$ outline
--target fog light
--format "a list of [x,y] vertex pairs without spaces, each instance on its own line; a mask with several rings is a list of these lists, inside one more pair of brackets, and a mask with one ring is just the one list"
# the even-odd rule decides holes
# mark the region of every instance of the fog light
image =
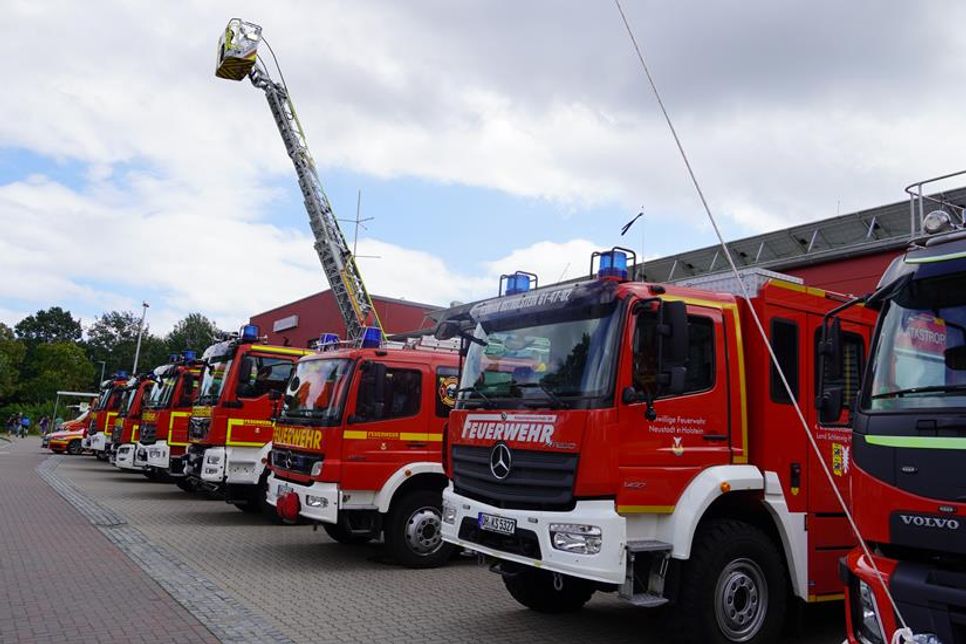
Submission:
[[310,475],[314,477],[320,475],[322,470],[322,461],[318,461],[312,465],[311,472],[310,470]]
[[569,553],[593,555],[600,552],[602,544],[602,532],[600,528],[592,525],[578,524],[549,524],[552,548]]
[[305,502],[307,506],[314,507],[320,507],[324,508],[328,506],[328,501],[325,497],[311,495],[307,494],[305,498]]
[[885,642],[883,631],[879,618],[878,609],[874,594],[870,586],[863,581],[859,579],[859,607],[861,611],[860,620],[856,630],[859,640],[867,644],[881,644]]
[[205,467],[205,474],[210,475],[214,475],[218,474],[219,470],[218,468]]
[[457,507],[444,498],[442,505],[442,521],[448,524],[455,525],[457,513]]
[[206,455],[206,462],[212,465],[218,465],[221,461],[221,454],[215,454],[213,455]]

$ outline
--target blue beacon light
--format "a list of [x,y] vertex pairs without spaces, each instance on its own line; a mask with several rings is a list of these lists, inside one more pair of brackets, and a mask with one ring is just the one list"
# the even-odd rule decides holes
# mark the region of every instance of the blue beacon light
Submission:
[[600,260],[597,276],[601,279],[609,279],[626,280],[628,276],[627,263],[627,254],[618,250],[611,250],[599,254]]
[[259,327],[253,324],[244,325],[241,329],[240,336],[243,341],[254,341],[258,339],[259,333]]
[[364,348],[377,348],[381,346],[382,338],[381,330],[377,327],[366,327],[362,338],[362,342],[361,346]]
[[528,292],[534,287],[538,286],[538,279],[535,274],[524,271],[517,271],[512,274],[505,274],[500,276],[500,285],[499,296],[510,296]]
[[195,360],[197,355],[196,351],[192,350],[183,350],[182,355],[185,361],[190,362]]
[[340,339],[338,335],[334,333],[323,333],[320,337],[318,341],[318,347],[321,349],[325,347],[332,346],[336,346],[340,343]]

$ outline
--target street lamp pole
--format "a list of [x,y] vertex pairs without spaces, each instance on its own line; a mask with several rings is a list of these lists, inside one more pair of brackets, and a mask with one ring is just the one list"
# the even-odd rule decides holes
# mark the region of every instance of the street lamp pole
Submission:
[[101,370],[100,379],[98,382],[99,385],[104,379],[104,374],[106,365],[106,361],[101,360],[103,361],[97,361],[99,362],[101,366]]
[[149,305],[146,301],[142,301],[142,315],[140,321],[136,349],[132,371],[132,375],[136,374],[140,351],[146,311]]

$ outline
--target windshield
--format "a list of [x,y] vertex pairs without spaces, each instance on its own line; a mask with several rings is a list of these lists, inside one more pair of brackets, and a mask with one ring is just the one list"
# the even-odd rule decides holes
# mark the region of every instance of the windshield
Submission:
[[201,405],[213,405],[217,403],[222,392],[232,365],[233,360],[229,357],[227,360],[223,359],[209,359],[204,369],[198,404]]
[[123,389],[120,406],[119,416],[126,417],[135,398],[139,386],[135,384],[124,390]]
[[348,387],[352,363],[349,359],[314,359],[301,361],[296,364],[295,371],[289,383],[284,400],[284,415],[292,417],[319,419],[333,425],[340,421]]
[[177,369],[170,367],[163,367],[155,370],[155,375],[158,380],[144,401],[143,406],[150,408],[160,408],[168,406],[177,383]]
[[497,405],[501,399],[523,400],[526,406],[569,407],[579,403],[609,397],[613,388],[615,344],[619,326],[615,303],[565,310],[539,316],[542,323],[536,324],[533,314],[490,321],[484,320],[477,325],[475,336],[486,344],[471,343],[462,374],[459,399],[463,404]]
[[966,298],[966,274],[955,274],[908,282],[887,304],[882,314],[880,333],[872,361],[871,386],[863,402],[863,408],[873,411],[887,410],[957,408],[966,407]]

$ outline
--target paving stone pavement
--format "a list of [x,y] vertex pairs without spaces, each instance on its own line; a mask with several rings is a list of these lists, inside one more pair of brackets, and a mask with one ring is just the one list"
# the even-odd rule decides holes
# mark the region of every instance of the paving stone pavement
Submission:
[[10,443],[0,440],[0,642],[216,642],[216,638],[195,618],[119,550],[84,516],[80,514],[43,481],[35,470],[50,454],[41,452],[39,438],[32,437]]
[[[188,494],[169,484],[150,482],[138,474],[124,473],[88,457],[63,457],[56,470],[59,477],[137,530],[149,547],[176,560],[210,583],[225,600],[235,601],[294,642],[482,642],[521,643],[598,641],[647,643],[659,641],[651,614],[599,593],[582,612],[571,615],[547,617],[521,608],[506,592],[498,577],[465,558],[441,569],[420,571],[404,569],[384,559],[380,544],[350,547],[339,545],[309,526],[278,526],[219,501]],[[810,607],[800,621],[803,625],[784,641],[806,644],[841,642],[843,629],[840,604]]]

